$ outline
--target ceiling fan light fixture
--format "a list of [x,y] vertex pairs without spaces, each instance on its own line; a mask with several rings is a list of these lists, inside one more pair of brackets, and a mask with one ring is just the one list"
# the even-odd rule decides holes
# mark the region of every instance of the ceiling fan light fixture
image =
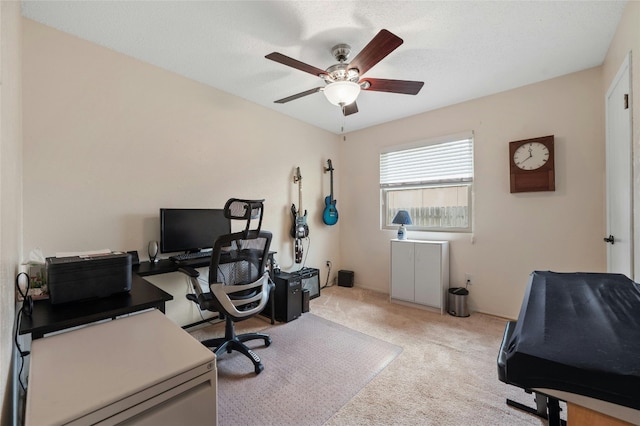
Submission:
[[349,105],[356,100],[360,92],[360,87],[357,83],[350,81],[337,81],[327,85],[323,91],[328,101],[337,106],[344,106]]

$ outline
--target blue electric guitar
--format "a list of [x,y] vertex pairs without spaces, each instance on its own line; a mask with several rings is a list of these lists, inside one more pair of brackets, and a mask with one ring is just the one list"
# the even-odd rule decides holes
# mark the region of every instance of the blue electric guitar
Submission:
[[336,206],[337,201],[333,197],[333,169],[331,159],[327,159],[328,167],[324,169],[325,173],[329,170],[331,177],[330,195],[325,198],[325,208],[323,212],[323,222],[327,225],[335,225],[338,220],[338,212]]

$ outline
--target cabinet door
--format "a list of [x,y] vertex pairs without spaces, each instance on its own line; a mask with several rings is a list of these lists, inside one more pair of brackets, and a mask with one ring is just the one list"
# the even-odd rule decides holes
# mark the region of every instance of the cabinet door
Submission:
[[441,292],[442,288],[441,254],[442,248],[440,244],[426,243],[415,243],[415,302],[425,305],[437,308],[441,308],[442,300]]
[[391,298],[408,301],[414,302],[414,244],[411,242],[391,241]]

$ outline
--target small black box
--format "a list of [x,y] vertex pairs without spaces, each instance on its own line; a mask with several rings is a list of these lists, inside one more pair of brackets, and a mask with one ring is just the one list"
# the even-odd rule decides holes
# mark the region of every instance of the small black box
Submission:
[[353,287],[354,285],[354,273],[353,271],[345,270],[340,270],[338,273],[338,284],[339,286],[348,287]]

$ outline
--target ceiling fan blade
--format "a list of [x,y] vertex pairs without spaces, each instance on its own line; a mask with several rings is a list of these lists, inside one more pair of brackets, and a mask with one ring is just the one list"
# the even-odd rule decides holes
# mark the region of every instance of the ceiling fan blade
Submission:
[[353,114],[358,112],[358,108],[356,103],[354,100],[354,102],[348,105],[345,105],[342,109],[343,115],[346,116]]
[[403,43],[403,40],[385,29],[384,29],[379,32],[349,64],[348,69],[352,69],[357,68],[361,76]]
[[272,52],[264,57],[287,66],[289,66],[316,76],[321,76],[327,74],[327,72],[323,70],[313,66],[307,64],[277,52]]
[[396,93],[414,95],[418,94],[425,82],[417,81],[398,80],[386,79],[366,78],[359,82],[363,90],[377,91],[384,92]]
[[319,87],[312,89],[296,94],[290,96],[279,100],[274,101],[274,103],[278,103],[283,104],[296,99],[315,93],[321,90],[322,88],[323,87]]

